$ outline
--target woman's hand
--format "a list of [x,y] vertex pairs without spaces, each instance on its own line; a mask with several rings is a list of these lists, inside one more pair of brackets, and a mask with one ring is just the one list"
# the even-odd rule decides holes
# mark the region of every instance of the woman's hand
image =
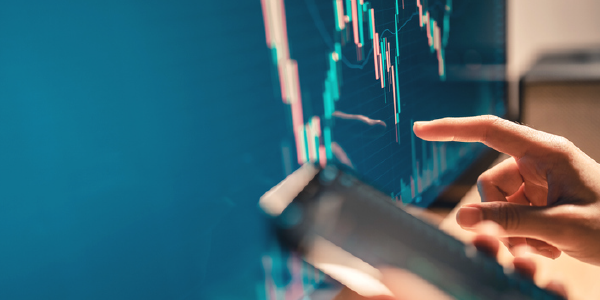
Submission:
[[[400,299],[404,300],[421,299],[436,300],[453,299],[447,295],[436,287],[430,284],[419,277],[405,270],[391,268],[381,269],[382,277],[382,283],[392,292],[393,296],[378,296],[366,298],[345,287],[333,300],[364,300],[368,299],[387,300]],[[473,241],[476,248],[494,257],[497,255],[499,248],[499,242],[497,237],[505,234],[502,228],[494,222],[488,221],[484,221],[475,226],[473,229],[477,234]],[[532,279],[536,271],[535,263],[530,259],[528,255],[530,248],[524,245],[513,249],[516,256],[513,261],[515,270]],[[546,288],[566,297],[566,293],[564,287],[560,284],[551,282]]]
[[425,122],[414,122],[414,133],[424,140],[438,141],[480,142],[512,157],[487,171],[479,177],[478,187],[483,203],[465,205],[458,212],[457,221],[464,228],[472,230],[477,223],[483,220],[491,220],[503,227],[509,237],[507,245],[511,250],[519,245],[526,244],[534,248],[538,253],[551,258],[556,258],[563,252],[584,262],[600,265],[600,166],[592,159],[565,138],[539,131],[493,116],[481,116],[462,118],[448,118]]

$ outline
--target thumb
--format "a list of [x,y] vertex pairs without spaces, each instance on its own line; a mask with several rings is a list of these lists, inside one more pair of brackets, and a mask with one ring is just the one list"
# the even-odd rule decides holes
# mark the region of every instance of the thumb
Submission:
[[457,221],[460,226],[466,229],[471,229],[479,222],[485,220],[490,220],[500,225],[506,232],[510,236],[514,236],[536,238],[546,240],[551,239],[556,231],[556,222],[552,220],[547,207],[542,207],[525,205],[506,202],[487,202],[485,203],[469,204],[460,208],[457,215]]

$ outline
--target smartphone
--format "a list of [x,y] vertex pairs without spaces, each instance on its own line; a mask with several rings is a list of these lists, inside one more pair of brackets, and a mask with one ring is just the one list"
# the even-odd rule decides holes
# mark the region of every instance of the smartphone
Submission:
[[284,244],[300,254],[305,260],[329,276],[364,296],[386,295],[390,293],[380,280],[382,267],[393,267],[406,270],[424,279],[455,299],[564,299],[557,294],[539,287],[531,280],[502,266],[493,258],[443,232],[434,226],[413,216],[402,209],[390,197],[363,181],[351,170],[339,165],[329,165],[323,168],[314,165],[306,164],[260,198],[259,205],[273,219],[275,227]]

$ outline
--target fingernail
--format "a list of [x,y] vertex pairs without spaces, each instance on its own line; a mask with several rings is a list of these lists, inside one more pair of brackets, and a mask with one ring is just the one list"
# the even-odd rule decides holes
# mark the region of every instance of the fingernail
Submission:
[[539,254],[540,254],[546,257],[554,260],[555,259],[555,255],[552,252],[552,251],[545,249],[541,250],[538,250]]
[[417,121],[413,123],[413,127],[426,125],[426,124],[430,122],[428,121]]
[[550,249],[551,257],[554,260],[560,257],[562,252],[561,251],[556,249],[552,249],[551,251]]
[[542,247],[537,249],[538,252],[543,255],[554,260],[555,259],[561,256],[562,251],[552,247]]
[[457,216],[457,220],[458,224],[462,227],[469,228],[473,227],[476,224],[482,221],[483,217],[482,211],[478,208],[472,207],[463,207],[458,210]]

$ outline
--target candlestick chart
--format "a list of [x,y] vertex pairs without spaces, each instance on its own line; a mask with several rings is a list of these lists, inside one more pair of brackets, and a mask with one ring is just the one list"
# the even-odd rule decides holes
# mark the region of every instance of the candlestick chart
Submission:
[[[380,108],[389,110],[385,126],[392,134],[396,149],[408,149],[410,161],[403,169],[411,169],[407,177],[401,178],[394,184],[386,183],[394,199],[407,203],[422,202],[421,194],[433,185],[440,185],[439,178],[460,163],[460,158],[470,152],[469,146],[462,146],[416,141],[412,132],[412,120],[417,116],[423,115],[446,116],[441,108],[435,105],[456,106],[446,115],[488,113],[502,114],[501,104],[491,108],[491,103],[503,97],[497,83],[495,91],[473,97],[472,103],[452,103],[452,100],[443,101],[444,96],[441,92],[438,98],[428,104],[427,91],[416,91],[415,87],[422,88],[425,83],[430,84],[426,89],[448,90],[461,84],[445,84],[447,77],[446,49],[451,38],[451,19],[454,7],[452,0],[438,1],[419,0],[387,2],[383,4],[361,0],[331,0],[333,20],[333,28],[326,30],[319,8],[315,3],[309,0],[304,1],[329,50],[321,54],[327,62],[320,99],[312,102],[323,107],[322,113],[305,118],[298,62],[290,54],[290,38],[287,31],[289,27],[284,0],[261,0],[267,46],[272,52],[273,65],[276,69],[283,103],[289,106],[297,163],[320,162],[323,166],[329,160],[348,156],[346,148],[338,146],[351,140],[348,133],[334,134],[336,123],[335,112],[350,105],[372,101],[367,97],[359,100],[347,86],[351,84],[371,89],[376,82],[382,91],[369,94],[383,96]],[[361,82],[357,83],[342,79],[353,70],[361,70]],[[408,154],[403,158],[380,154],[381,161],[388,159],[406,160]],[[425,110],[402,112],[407,106],[412,109],[425,105]],[[394,169],[390,168],[377,175],[379,179]],[[423,78],[411,86],[415,76]],[[475,87],[481,91],[491,87]],[[466,4],[461,3],[464,16]],[[458,95],[446,94],[452,99]],[[351,154],[349,160],[362,159],[354,158]],[[419,37],[414,41],[410,39],[414,36]],[[435,70],[430,69],[435,62]],[[425,58],[420,61],[414,57]]]
[[0,234],[5,242],[1,282],[0,299],[314,299],[332,299],[316,295],[336,284],[281,246],[257,200],[304,163],[345,163],[400,205],[428,206],[483,154],[483,145],[423,142],[411,132],[415,121],[483,114],[505,115],[505,0],[332,0],[142,1],[126,0],[92,1],[32,1],[0,1],[3,14],[0,95],[3,105],[0,133],[8,141],[0,150],[3,179]]
[[[351,167],[389,193],[392,200],[400,203],[427,206],[482,153],[481,145],[429,142],[418,139],[411,130],[414,121],[453,116],[488,114],[505,115],[503,67],[505,60],[503,19],[504,1],[483,3],[457,0],[423,0],[371,1],[359,0],[301,1],[261,0],[266,47],[270,52],[274,89],[284,108],[290,140],[282,143],[283,163],[285,171],[309,162],[325,165],[330,161],[338,161]],[[275,294],[278,289],[272,283],[265,294]]]

